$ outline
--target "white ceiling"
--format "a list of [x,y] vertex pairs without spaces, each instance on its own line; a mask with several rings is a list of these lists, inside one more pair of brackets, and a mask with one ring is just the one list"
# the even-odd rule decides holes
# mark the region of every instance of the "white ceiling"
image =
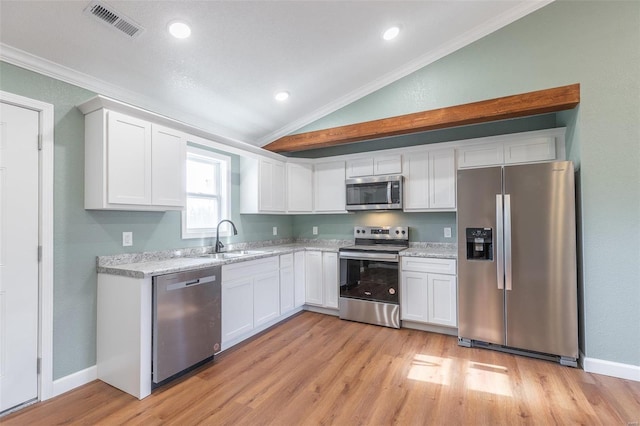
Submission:
[[[90,0],[0,1],[0,59],[53,76],[125,102],[184,122],[218,136],[262,146],[354,101],[548,4],[551,0],[393,1],[110,1],[105,3],[145,27],[144,32],[132,39],[82,13]],[[167,32],[167,23],[177,19],[189,22],[193,36],[184,40],[173,39]],[[399,25],[402,30],[399,37],[388,43],[381,38],[382,32],[391,25]],[[286,102],[276,102],[273,96],[279,90],[288,90],[292,95]]]

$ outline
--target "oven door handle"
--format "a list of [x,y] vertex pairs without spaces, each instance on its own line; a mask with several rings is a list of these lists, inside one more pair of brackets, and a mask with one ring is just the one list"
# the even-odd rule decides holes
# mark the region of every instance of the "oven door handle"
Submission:
[[357,252],[343,251],[339,253],[339,259],[362,260],[375,260],[391,262],[398,262],[399,257],[397,254],[385,253],[377,253]]

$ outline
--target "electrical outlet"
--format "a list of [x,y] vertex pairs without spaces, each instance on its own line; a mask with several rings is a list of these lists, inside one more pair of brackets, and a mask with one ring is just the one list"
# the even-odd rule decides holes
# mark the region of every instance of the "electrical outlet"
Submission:
[[277,227],[273,227],[273,235],[276,236],[277,234]]
[[133,236],[132,232],[123,232],[122,235],[122,246],[124,247],[133,245]]
[[449,227],[445,227],[444,230],[444,237],[447,238],[451,238],[452,234],[451,233],[451,228]]
[[312,231],[313,235],[318,235],[318,228],[317,226],[313,226]]

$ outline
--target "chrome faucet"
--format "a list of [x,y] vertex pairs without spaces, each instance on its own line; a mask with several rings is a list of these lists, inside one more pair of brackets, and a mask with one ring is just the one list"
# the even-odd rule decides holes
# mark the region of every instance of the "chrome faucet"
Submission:
[[220,225],[224,222],[226,222],[230,223],[233,229],[233,235],[237,235],[238,233],[236,227],[232,221],[225,219],[219,222],[216,229],[216,234],[215,253],[219,253],[224,246],[222,242],[219,239],[219,229]]

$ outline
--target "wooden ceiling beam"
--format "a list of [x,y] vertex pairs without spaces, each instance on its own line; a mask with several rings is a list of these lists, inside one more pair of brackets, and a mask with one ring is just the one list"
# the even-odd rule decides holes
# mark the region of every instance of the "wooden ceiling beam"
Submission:
[[521,117],[567,110],[576,107],[580,101],[580,83],[570,85],[498,98],[393,117],[320,130],[286,136],[262,147],[273,152],[292,152],[333,146],[348,143],[419,132]]

